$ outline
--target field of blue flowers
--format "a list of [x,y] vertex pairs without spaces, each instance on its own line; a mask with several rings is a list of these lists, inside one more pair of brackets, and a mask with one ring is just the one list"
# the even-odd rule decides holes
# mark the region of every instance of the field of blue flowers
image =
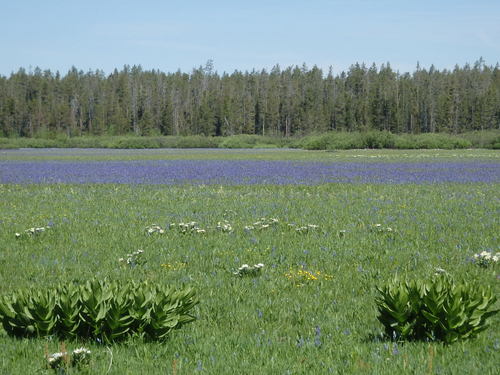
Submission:
[[13,338],[0,329],[0,374],[56,373],[47,363],[51,353],[76,351],[85,357],[85,365],[66,368],[64,373],[85,374],[328,374],[349,373],[497,374],[500,349],[499,315],[491,317],[491,326],[474,339],[447,345],[436,342],[403,342],[383,337],[383,326],[377,321],[376,288],[397,277],[410,280],[431,278],[435,273],[444,273],[479,286],[489,286],[499,295],[500,269],[494,257],[499,250],[500,152],[491,150],[436,150],[394,151],[356,150],[333,152],[290,150],[28,150],[0,151],[0,272],[1,294],[7,294],[19,290],[44,290],[60,283],[82,283],[93,277],[124,282],[133,280],[162,285],[189,286],[195,290],[200,303],[194,308],[195,321],[171,333],[167,341],[155,342],[132,336],[116,344],[80,339],[63,341],[53,336],[30,339]]

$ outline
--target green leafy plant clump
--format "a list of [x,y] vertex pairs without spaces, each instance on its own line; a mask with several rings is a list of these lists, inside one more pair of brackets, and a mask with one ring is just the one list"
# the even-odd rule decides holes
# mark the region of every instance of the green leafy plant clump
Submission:
[[449,344],[459,340],[472,338],[489,327],[486,320],[500,310],[490,310],[497,300],[489,287],[478,286],[463,282],[455,282],[449,275],[439,275],[428,281],[415,280],[402,282],[397,279],[385,286],[377,288],[379,295],[376,300],[379,313],[378,319],[384,326],[386,335],[394,339],[405,340],[417,340],[442,341]]
[[189,311],[198,303],[192,288],[185,288],[178,291],[166,286],[153,285],[146,282],[138,283],[131,281],[124,283],[105,281],[95,279],[80,285],[74,283],[62,284],[55,288],[41,291],[19,290],[11,294],[0,297],[0,320],[6,332],[12,336],[25,337],[33,337],[55,335],[62,338],[85,338],[98,339],[104,342],[119,341],[131,335],[138,335],[150,340],[161,340],[166,338],[170,332],[196,319]]

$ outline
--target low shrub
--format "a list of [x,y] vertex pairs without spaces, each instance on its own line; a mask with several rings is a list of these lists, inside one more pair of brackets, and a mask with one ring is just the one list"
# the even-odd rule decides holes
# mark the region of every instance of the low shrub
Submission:
[[[177,148],[218,148],[221,140],[216,137],[212,137],[195,135],[193,136],[189,136],[175,137],[175,144],[170,147]],[[168,138],[167,136],[163,138]]]
[[405,282],[397,280],[383,287],[377,287],[379,294],[376,300],[379,313],[378,320],[384,325],[386,337],[401,340],[417,340],[442,341],[449,344],[459,340],[472,338],[489,327],[486,320],[500,310],[490,310],[497,300],[490,288],[470,284],[466,282],[456,282],[448,275],[439,274],[429,281],[414,280]]
[[160,148],[161,144],[158,138],[150,137],[124,137],[120,138],[113,143],[113,148],[128,149],[139,149],[156,148]]
[[360,134],[363,148],[377,149],[388,148],[394,148],[395,144],[395,137],[392,133],[385,131],[371,131]]
[[0,320],[5,330],[9,335],[21,337],[34,337],[55,335],[61,338],[86,338],[99,339],[104,342],[119,341],[131,335],[137,335],[153,340],[164,340],[171,331],[196,319],[189,312],[198,302],[192,289],[175,290],[165,286],[148,284],[147,282],[137,283],[133,281],[123,284],[106,280],[100,281],[95,279],[82,285],[72,283],[62,284],[55,288],[40,291],[20,290],[8,295],[0,297]]
[[298,142],[298,147],[308,150],[325,150],[348,149],[356,149],[365,148],[360,133],[354,132],[350,133],[346,132],[331,132],[319,135],[308,136]]
[[61,142],[55,139],[33,138],[18,138],[20,139],[16,139],[17,143],[17,147],[28,148],[51,148],[58,147],[58,146]]
[[387,131],[373,131],[353,132],[333,131],[321,134],[288,137],[252,135],[245,134],[222,137],[195,135],[189,136],[137,136],[133,135],[115,136],[91,136],[69,137],[60,135],[49,138],[0,138],[0,148],[44,148],[63,147],[86,148],[120,148],[124,149],[165,148],[256,148],[283,147],[300,148],[308,150],[328,150],[361,149],[365,148],[376,149],[388,148],[393,149],[441,149],[482,148],[500,149],[500,131],[478,131],[455,135],[440,133],[402,134],[394,134]]
[[446,134],[432,133],[428,133],[424,134],[412,135],[407,134],[397,135],[395,142],[395,148],[402,149],[460,149],[473,147],[472,146],[471,142],[463,138],[456,136]]
[[500,149],[500,130],[486,130],[484,131],[479,131],[467,132],[459,135],[463,138],[471,142],[472,147],[479,148]]

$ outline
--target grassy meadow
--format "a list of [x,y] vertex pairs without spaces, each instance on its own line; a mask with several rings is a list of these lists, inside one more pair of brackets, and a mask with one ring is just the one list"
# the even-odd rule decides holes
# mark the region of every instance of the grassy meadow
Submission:
[[135,149],[95,149],[91,148],[69,149],[33,149],[0,149],[0,161],[121,161],[144,160],[281,160],[332,162],[428,162],[453,161],[500,161],[500,151],[483,149],[449,150],[436,149],[426,150],[361,149],[349,150],[333,150],[329,151],[319,150],[279,149],[274,148],[268,149]]
[[[484,250],[499,251],[499,184],[340,184],[300,185],[255,185],[251,186],[197,185],[53,184],[0,185],[0,280],[3,295],[20,289],[44,289],[61,282],[83,282],[91,277],[125,280],[133,279],[177,286],[193,286],[200,302],[195,308],[196,321],[174,331],[166,342],[146,342],[136,337],[110,346],[88,341],[65,341],[68,350],[84,346],[93,352],[88,367],[67,370],[66,374],[293,374],[497,374],[500,355],[500,315],[491,318],[491,327],[473,340],[447,345],[425,342],[398,343],[382,338],[375,302],[376,287],[396,277],[429,279],[440,267],[459,280],[492,287],[499,294],[499,265],[483,269],[472,261],[473,255]],[[335,161],[489,160],[498,161],[499,152],[484,150],[371,151],[315,152],[286,150],[257,152],[177,150],[142,154],[84,154],[29,155],[0,154],[0,160],[81,160],[199,158],[257,158]],[[56,372],[46,368],[45,351],[58,352],[61,344],[57,338],[17,339],[0,330],[0,374],[48,374]],[[205,233],[182,233],[173,227],[162,234],[147,235],[146,227],[155,224],[168,228],[169,224],[195,221]],[[259,276],[242,277],[233,274],[242,264],[265,264]],[[141,248],[145,263],[131,268],[118,260]],[[45,232],[30,237],[14,235],[32,227],[50,227]],[[376,223],[392,229],[388,233],[371,230]],[[232,230],[217,230],[218,223],[229,223]],[[261,218],[278,220],[266,228]],[[296,230],[311,225],[308,230]]]

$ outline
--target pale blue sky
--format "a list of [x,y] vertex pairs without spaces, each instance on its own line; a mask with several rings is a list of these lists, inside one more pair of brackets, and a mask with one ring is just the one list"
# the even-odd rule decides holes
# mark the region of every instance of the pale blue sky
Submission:
[[390,62],[393,68],[402,72],[413,71],[418,60],[423,67],[452,68],[456,64],[472,63],[482,56],[488,65],[494,65],[500,61],[500,0],[453,1],[337,0],[198,1],[106,0],[94,1],[48,0],[42,1],[0,0],[0,75],[7,75],[21,67],[36,67],[66,73],[73,65],[82,70],[101,69],[108,74],[115,68],[121,69],[124,64],[140,64],[146,69],[159,69],[166,72],[172,72],[178,69],[188,72],[212,59],[218,72],[269,68],[278,63],[283,67],[305,63],[310,67],[315,64],[326,70],[331,65],[336,73],[346,69],[354,62],[377,63]]

